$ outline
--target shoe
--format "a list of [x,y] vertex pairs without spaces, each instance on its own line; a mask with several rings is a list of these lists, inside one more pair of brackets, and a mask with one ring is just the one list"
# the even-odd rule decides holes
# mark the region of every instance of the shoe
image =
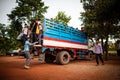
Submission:
[[29,69],[30,67],[26,65],[24,65],[25,70],[26,69]]

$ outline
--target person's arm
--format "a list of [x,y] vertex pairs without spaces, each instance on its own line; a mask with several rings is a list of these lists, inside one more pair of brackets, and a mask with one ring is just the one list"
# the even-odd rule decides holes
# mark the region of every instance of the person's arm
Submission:
[[33,43],[32,43],[28,41],[27,40],[27,44],[31,46],[35,44]]
[[42,31],[44,31],[43,26],[41,23]]
[[95,50],[95,44],[93,47],[93,52],[96,53]]
[[100,43],[100,53],[103,53],[102,45]]

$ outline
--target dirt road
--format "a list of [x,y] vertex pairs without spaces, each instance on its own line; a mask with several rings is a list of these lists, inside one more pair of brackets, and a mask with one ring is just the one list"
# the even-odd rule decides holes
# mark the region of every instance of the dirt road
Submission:
[[36,58],[31,61],[31,68],[27,70],[23,68],[25,60],[26,59],[19,57],[21,56],[10,57],[6,56],[8,57],[0,57],[0,80],[120,80],[120,59],[113,59],[106,61],[105,60],[105,65],[103,65],[95,66],[95,60],[90,61],[84,60],[76,60],[72,61],[68,64],[66,65],[48,64],[42,64],[38,62],[37,58]]

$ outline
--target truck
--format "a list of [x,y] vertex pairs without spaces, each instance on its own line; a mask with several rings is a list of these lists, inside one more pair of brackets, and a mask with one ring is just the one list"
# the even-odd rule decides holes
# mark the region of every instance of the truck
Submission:
[[47,18],[43,19],[43,24],[42,22],[44,30],[42,38],[42,46],[37,45],[33,46],[39,49],[40,54],[43,54],[45,57],[45,59],[44,59],[46,63],[51,63],[56,62],[58,64],[65,65],[63,64],[67,64],[71,61],[69,60],[84,58],[89,55],[88,52],[88,42],[87,37],[84,32],[80,31],[78,28],[74,28],[69,26],[65,26],[60,23],[57,23],[49,19],[45,19]]

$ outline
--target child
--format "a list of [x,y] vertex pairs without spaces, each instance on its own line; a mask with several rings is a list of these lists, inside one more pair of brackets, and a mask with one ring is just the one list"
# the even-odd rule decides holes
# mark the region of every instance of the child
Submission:
[[38,40],[38,42],[41,46],[42,44],[42,39],[43,31],[42,20],[39,20],[38,23],[38,25],[37,25],[39,29]]
[[32,43],[30,42],[30,38],[28,36],[26,42],[25,40],[24,51],[26,55],[26,62],[24,66],[24,68],[29,69],[30,67],[29,68],[31,58],[32,58],[30,54],[30,46],[34,45],[35,44],[37,43]]
[[27,24],[26,23],[22,30],[23,35],[22,40],[23,38],[23,45],[24,45],[26,40],[27,40],[28,28]]

